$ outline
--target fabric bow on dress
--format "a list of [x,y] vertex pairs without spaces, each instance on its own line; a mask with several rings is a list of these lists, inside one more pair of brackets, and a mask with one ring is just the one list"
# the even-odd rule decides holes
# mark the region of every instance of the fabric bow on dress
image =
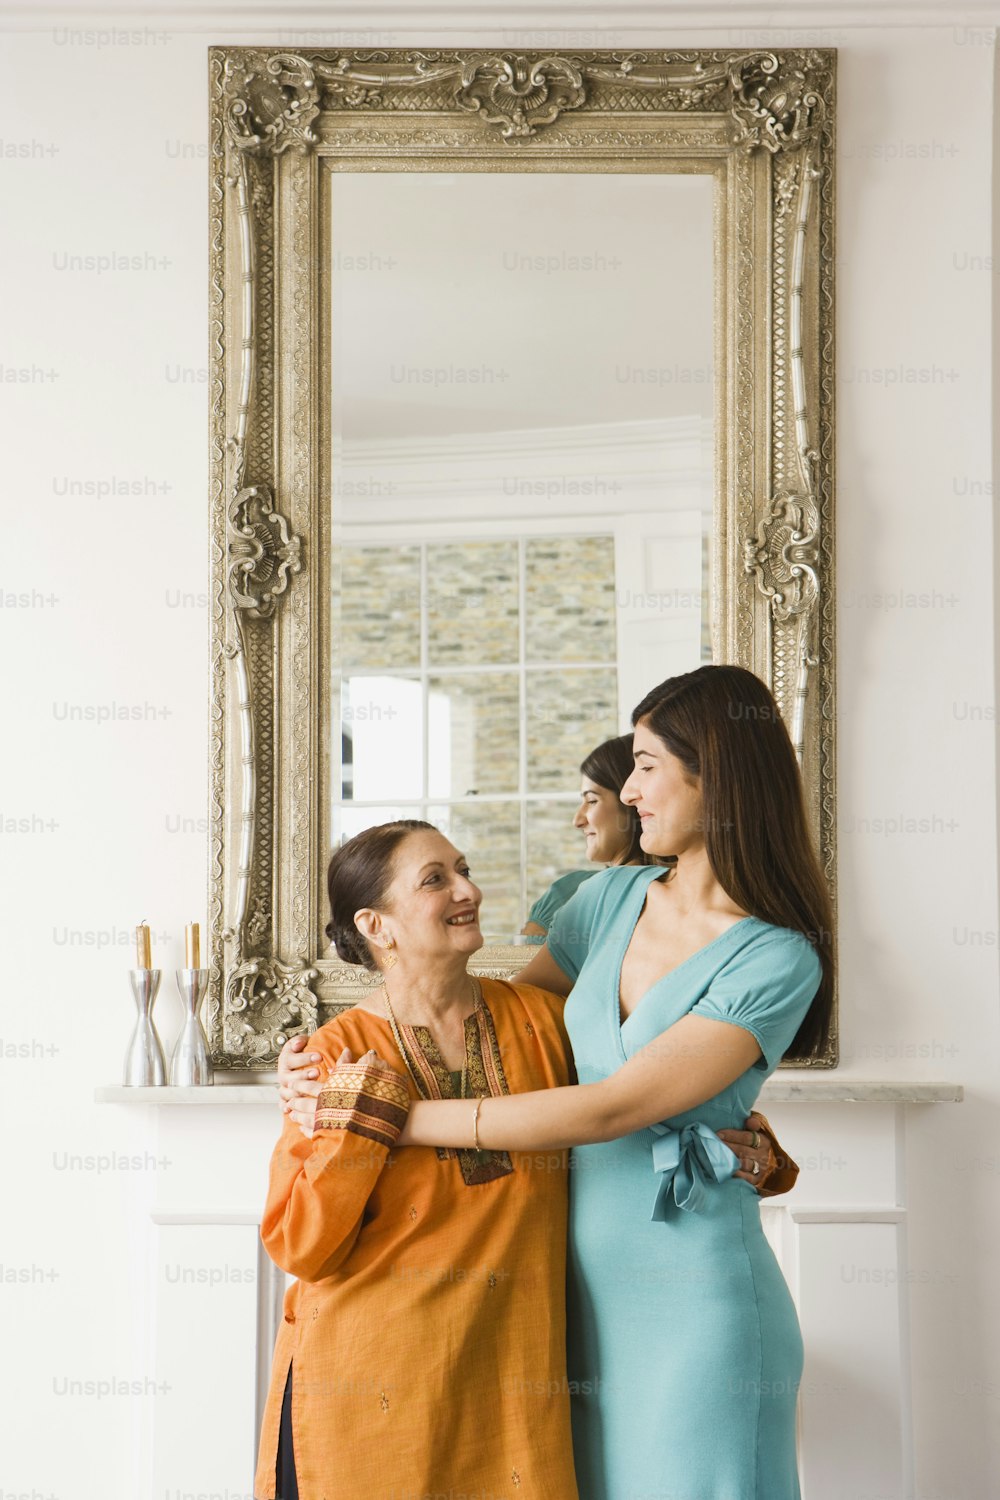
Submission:
[[700,1211],[705,1205],[707,1184],[724,1182],[735,1173],[739,1164],[737,1157],[708,1126],[695,1121],[677,1130],[663,1124],[653,1124],[650,1129],[661,1138],[654,1142],[652,1150],[654,1172],[661,1174],[651,1216],[652,1221],[667,1220],[669,1201],[684,1211]]

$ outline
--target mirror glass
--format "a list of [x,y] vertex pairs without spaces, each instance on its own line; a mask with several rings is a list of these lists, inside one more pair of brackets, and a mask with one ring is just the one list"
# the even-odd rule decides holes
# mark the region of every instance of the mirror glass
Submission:
[[657,681],[711,659],[714,369],[713,177],[694,173],[465,172],[332,173],[330,712],[333,718],[332,846],[367,826],[395,817],[428,818],[464,850],[483,893],[482,924],[487,943],[515,943],[533,902],[564,871],[588,868],[582,832],[574,827],[583,757],[605,738],[628,730],[633,705]]

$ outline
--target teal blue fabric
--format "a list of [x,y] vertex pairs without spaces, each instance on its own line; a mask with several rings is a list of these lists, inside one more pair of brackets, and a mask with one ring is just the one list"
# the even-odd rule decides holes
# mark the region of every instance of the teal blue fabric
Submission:
[[652,1151],[653,1171],[661,1175],[651,1216],[653,1220],[665,1221],[672,1204],[685,1211],[698,1211],[707,1206],[705,1194],[707,1185],[713,1182],[721,1182],[733,1175],[737,1167],[736,1156],[715,1133],[701,1123],[689,1124],[679,1131],[659,1122],[650,1128],[660,1138],[654,1141]]
[[564,1012],[580,1083],[604,1079],[685,1015],[696,1014],[743,1027],[755,1037],[764,1055],[731,1086],[697,1108],[617,1141],[572,1150],[567,1345],[579,1500],[650,1496],[673,1500],[800,1500],[795,1455],[795,1408],[802,1367],[802,1343],[792,1299],[761,1228],[758,1196],[750,1184],[734,1177],[737,1161],[713,1136],[718,1129],[742,1126],[764,1082],[792,1041],[818,987],[822,971],[815,951],[802,935],[750,918],[738,922],[651,987],[621,1025],[618,999],[621,965],[652,880],[664,875],[659,867],[615,867],[582,886],[556,916],[547,942],[554,959],[574,983]]
[[[534,903],[529,912],[528,921],[533,922],[548,932],[557,913],[583,883],[599,872],[602,867],[595,866],[589,869],[571,871],[557,877],[542,895]],[[528,942],[540,945],[547,941],[543,935],[527,935]]]

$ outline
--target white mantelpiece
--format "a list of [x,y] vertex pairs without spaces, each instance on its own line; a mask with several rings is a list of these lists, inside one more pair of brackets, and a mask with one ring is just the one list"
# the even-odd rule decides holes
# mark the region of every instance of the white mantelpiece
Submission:
[[[782,1070],[767,1081],[759,1099],[782,1143],[801,1166],[794,1193],[761,1203],[763,1225],[796,1301],[808,1355],[800,1395],[802,1500],[838,1500],[845,1495],[870,1495],[899,1500],[911,1493],[912,1447],[908,1342],[911,1281],[925,1273],[907,1262],[906,1112],[963,1100],[962,1085],[946,1082],[846,1078],[839,1074]],[[157,1162],[150,1213],[158,1250],[147,1293],[154,1310],[150,1359],[172,1396],[151,1437],[152,1494],[171,1492],[185,1440],[214,1386],[237,1383],[241,1418],[216,1435],[212,1452],[190,1453],[191,1484],[210,1492],[244,1473],[246,1496],[253,1492],[249,1476],[285,1279],[263,1253],[258,1230],[270,1153],[282,1125],[272,1074],[229,1074],[205,1088],[98,1088],[97,1102],[153,1109]],[[127,1136],[131,1109],[121,1120]]]
[[[962,1102],[963,1085],[947,1082],[927,1082],[860,1080],[842,1080],[835,1076],[790,1077],[780,1073],[764,1083],[759,1102],[764,1106],[795,1104],[862,1104],[909,1105]],[[257,1082],[228,1082],[217,1074],[215,1087],[143,1087],[106,1086],[95,1089],[95,1098],[98,1103],[170,1105],[241,1106],[247,1105],[275,1107],[274,1075],[259,1074]]]

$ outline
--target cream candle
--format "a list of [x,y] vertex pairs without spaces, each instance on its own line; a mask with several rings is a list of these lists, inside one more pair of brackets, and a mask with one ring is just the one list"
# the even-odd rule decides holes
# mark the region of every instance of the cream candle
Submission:
[[135,928],[136,946],[136,967],[142,969],[151,969],[150,928],[144,921]]

